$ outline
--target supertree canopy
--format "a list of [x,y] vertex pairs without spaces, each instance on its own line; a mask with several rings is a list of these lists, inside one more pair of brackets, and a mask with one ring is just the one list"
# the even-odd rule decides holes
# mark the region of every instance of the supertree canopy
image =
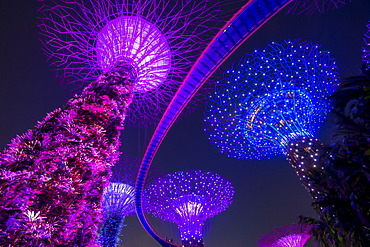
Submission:
[[351,2],[353,0],[293,0],[289,6],[288,4],[287,10],[288,8],[288,13],[299,14],[305,14],[309,15],[317,12],[321,13],[332,10],[336,9],[347,3]]
[[191,246],[204,246],[203,242],[202,229],[205,220],[225,210],[231,204],[234,193],[234,189],[231,183],[217,175],[209,172],[197,171],[185,171],[167,175],[154,181],[147,189],[146,193],[147,205],[146,210],[153,216],[168,221],[176,223],[180,231],[182,246],[190,247]]
[[205,35],[211,28],[206,21],[214,21],[215,8],[208,2],[197,3],[193,1],[183,0],[172,1],[154,0],[147,1],[119,0],[49,0],[49,4],[44,1],[39,11],[40,15],[38,25],[40,29],[45,52],[48,56],[51,63],[56,69],[62,82],[75,85],[76,90],[87,82],[94,80],[98,75],[107,71],[122,62],[129,63],[136,78],[133,88],[134,98],[133,103],[130,107],[130,118],[135,124],[146,125],[157,119],[159,110],[165,106],[174,94],[176,89],[194,61],[206,44],[207,35]]
[[208,107],[208,114],[205,120],[206,126],[210,141],[224,154],[241,159],[260,159],[288,153],[290,143],[303,137],[312,137],[325,118],[331,107],[329,97],[338,86],[338,80],[335,63],[328,52],[320,51],[317,46],[307,42],[299,43],[286,40],[283,44],[271,43],[265,50],[257,50],[252,54],[245,57],[242,62],[227,72],[222,80],[217,83],[215,93],[211,95]]
[[310,227],[297,224],[292,224],[290,225],[282,226],[270,232],[263,236],[259,239],[258,244],[261,247],[303,247],[306,242],[310,239],[312,235],[310,232]]

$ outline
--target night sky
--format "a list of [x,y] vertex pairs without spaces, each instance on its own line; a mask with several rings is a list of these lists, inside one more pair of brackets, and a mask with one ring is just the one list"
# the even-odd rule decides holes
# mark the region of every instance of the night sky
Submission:
[[[208,141],[203,129],[204,106],[197,108],[193,114],[185,116],[172,127],[158,152],[152,167],[162,173],[172,173],[177,171],[199,169],[218,174],[232,182],[236,192],[234,201],[228,209],[212,218],[206,225],[205,244],[210,247],[256,247],[258,238],[277,227],[296,222],[299,215],[316,216],[311,207],[311,199],[285,158],[281,156],[267,160],[258,161],[240,160],[229,158],[216,150]],[[0,147],[4,149],[11,139],[31,128],[49,112],[64,105],[71,95],[65,85],[59,84],[42,51],[36,24],[37,0],[0,0],[0,7],[0,119]],[[281,42],[285,39],[308,41],[321,45],[323,50],[331,51],[332,57],[336,59],[341,77],[357,75],[361,66],[363,35],[367,30],[366,25],[370,19],[370,0],[353,0],[339,9],[327,13],[308,16],[297,16],[280,13],[269,21],[238,49],[218,71],[218,75],[232,65],[233,61],[238,61],[243,54],[252,52],[255,48],[263,48],[272,41]],[[142,157],[153,130],[128,127],[123,131],[121,151],[131,155]],[[154,247],[158,245],[141,227],[135,216],[129,216],[126,220],[127,227],[123,229],[123,241],[121,246],[134,247]],[[155,225],[156,230],[168,238],[178,239],[178,234],[174,225],[151,220]],[[317,136],[327,144],[331,142],[330,118],[320,130]],[[312,240],[307,246],[315,246]]]

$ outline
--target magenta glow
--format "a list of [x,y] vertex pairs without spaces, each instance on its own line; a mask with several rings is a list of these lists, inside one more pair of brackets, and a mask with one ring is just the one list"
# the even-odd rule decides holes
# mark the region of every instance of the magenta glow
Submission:
[[259,239],[258,244],[261,247],[303,247],[304,245],[312,235],[310,232],[310,227],[305,226],[297,224],[291,224],[285,226],[279,227],[263,236]]

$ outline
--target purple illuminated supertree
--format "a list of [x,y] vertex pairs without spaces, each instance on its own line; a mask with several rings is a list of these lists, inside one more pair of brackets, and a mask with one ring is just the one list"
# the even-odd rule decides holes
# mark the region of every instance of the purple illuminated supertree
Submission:
[[[111,166],[117,161],[119,145],[119,137],[128,108],[133,98],[139,99],[137,108],[143,108],[145,116],[150,106],[155,108],[162,100],[160,94],[172,91],[172,82],[176,80],[165,80],[168,75],[172,78],[181,77],[193,59],[188,54],[202,50],[199,36],[206,32],[205,20],[213,20],[212,16],[213,10],[204,4],[194,5],[187,1],[170,4],[166,1],[137,1],[133,3],[110,0],[100,1],[87,0],[75,1],[62,0],[58,1],[51,0],[50,6],[45,4],[39,11],[44,15],[40,20],[39,26],[44,36],[45,52],[50,55],[50,60],[62,73],[64,78],[72,78],[71,83],[86,81],[91,83],[80,94],[69,100],[66,106],[51,113],[33,129],[13,140],[9,148],[0,155],[0,186],[1,190],[0,203],[0,234],[3,245],[11,246],[97,246],[97,228],[100,221],[103,191],[107,187],[111,172]],[[153,101],[149,101],[150,96],[155,96]]]
[[279,227],[263,236],[258,240],[258,245],[261,247],[303,247],[306,242],[310,239],[312,235],[310,232],[311,228],[309,227],[297,224],[292,224],[280,227]]
[[122,64],[111,71],[101,75],[98,79],[85,88],[81,94],[73,97],[65,106],[50,113],[32,129],[12,140],[9,148],[0,153],[0,227],[1,245],[9,246],[97,246],[97,229],[101,216],[101,202],[104,189],[108,186],[111,173],[111,166],[115,164],[119,155],[119,140],[120,134],[126,114],[126,110],[131,101],[131,89],[134,82],[129,66]]
[[185,171],[167,175],[154,181],[146,190],[146,197],[147,203],[146,210],[153,216],[168,221],[176,223],[179,229],[183,247],[199,247],[204,246],[202,230],[203,225],[206,220],[223,211],[231,204],[234,193],[234,189],[230,182],[216,174],[200,171]]
[[301,14],[303,13],[309,15],[319,12],[320,13],[326,12],[331,10],[336,9],[347,3],[352,2],[352,0],[295,0],[287,6],[287,13],[297,14]]
[[207,116],[205,122],[210,141],[222,152],[229,156],[241,159],[262,159],[281,154],[286,155],[300,178],[308,190],[316,196],[308,177],[308,170],[312,169],[319,172],[323,169],[320,165],[327,154],[324,145],[318,140],[314,138],[314,134],[331,109],[330,96],[338,86],[338,80],[335,63],[328,52],[320,51],[318,47],[306,42],[299,44],[291,41],[287,41],[282,44],[273,43],[263,50],[256,50],[253,54],[246,56],[242,62],[233,69],[228,71],[222,80],[217,83],[215,92],[210,99]]
[[103,221],[100,229],[99,240],[103,247],[111,247],[118,246],[120,241],[119,235],[124,225],[125,217],[135,213],[135,188],[133,187],[140,159],[126,155],[124,155],[121,159],[113,168],[113,174],[111,180],[110,186],[105,190],[102,203],[102,207]]
[[93,80],[102,73],[108,71],[118,63],[123,61],[130,64],[132,70],[136,76],[133,88],[133,103],[130,107],[129,114],[129,119],[137,125],[147,125],[157,120],[161,111],[172,97],[176,89],[194,61],[206,45],[207,33],[212,28],[206,25],[208,21],[214,21],[214,9],[209,3],[184,0],[171,1],[157,0],[141,0],[137,1],[129,0],[50,0],[48,4],[44,4],[39,11],[41,15],[38,25],[40,29],[45,52],[48,56],[51,63],[56,69],[62,82],[74,85],[78,88]]

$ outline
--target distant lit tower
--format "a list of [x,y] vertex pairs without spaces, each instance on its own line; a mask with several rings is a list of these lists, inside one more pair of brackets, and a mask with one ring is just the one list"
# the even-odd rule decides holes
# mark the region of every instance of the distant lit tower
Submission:
[[146,210],[153,216],[168,221],[176,223],[179,229],[183,247],[199,247],[204,246],[202,230],[203,225],[206,220],[223,211],[232,203],[234,193],[234,189],[230,182],[220,177],[219,175],[201,171],[183,171],[167,175],[154,181],[148,188],[146,192],[147,205]]
[[120,241],[121,241],[119,237],[124,225],[125,217],[135,213],[135,188],[133,187],[138,167],[140,160],[135,157],[127,155],[123,155],[120,160],[113,168],[113,173],[109,187],[105,191],[103,196],[102,207],[103,221],[100,228],[99,237],[99,241],[103,247],[112,247],[119,246]]
[[370,70],[370,24],[367,25],[368,30],[366,34],[365,35],[364,41],[366,46],[363,49],[363,54],[362,58],[365,64],[364,63],[364,68],[367,72],[368,71]]
[[200,36],[212,28],[207,26],[206,21],[214,19],[214,8],[208,3],[198,3],[194,1],[132,0],[50,0],[39,9],[40,16],[38,23],[41,32],[45,52],[63,83],[74,84],[77,89],[96,79],[101,74],[111,70],[116,65],[123,62],[130,64],[130,69],[135,75],[135,83],[132,89],[133,95],[133,103],[130,107],[129,117],[135,124],[146,125],[155,120],[158,113],[170,100],[195,59],[206,45]]
[[288,9],[288,13],[297,14],[305,14],[309,15],[317,12],[321,13],[336,9],[352,1],[353,0],[293,0],[287,8]]
[[258,240],[258,245],[261,247],[303,247],[307,241],[311,238],[312,234],[310,232],[310,227],[305,226],[297,224],[292,224],[280,227],[279,227],[263,236]]
[[312,190],[309,180],[306,176],[308,169],[321,170],[319,159],[326,155],[326,149],[320,141],[314,138],[314,134],[324,120],[331,108],[329,97],[334,92],[338,85],[338,80],[335,63],[328,52],[320,51],[317,46],[307,42],[297,43],[290,41],[286,41],[282,44],[272,43],[264,50],[257,50],[252,54],[245,57],[242,62],[227,72],[222,80],[217,83],[215,93],[210,97],[207,116],[205,120],[207,133],[211,142],[223,153],[231,157],[242,159],[261,159],[283,154],[287,156],[297,174],[308,189]]

